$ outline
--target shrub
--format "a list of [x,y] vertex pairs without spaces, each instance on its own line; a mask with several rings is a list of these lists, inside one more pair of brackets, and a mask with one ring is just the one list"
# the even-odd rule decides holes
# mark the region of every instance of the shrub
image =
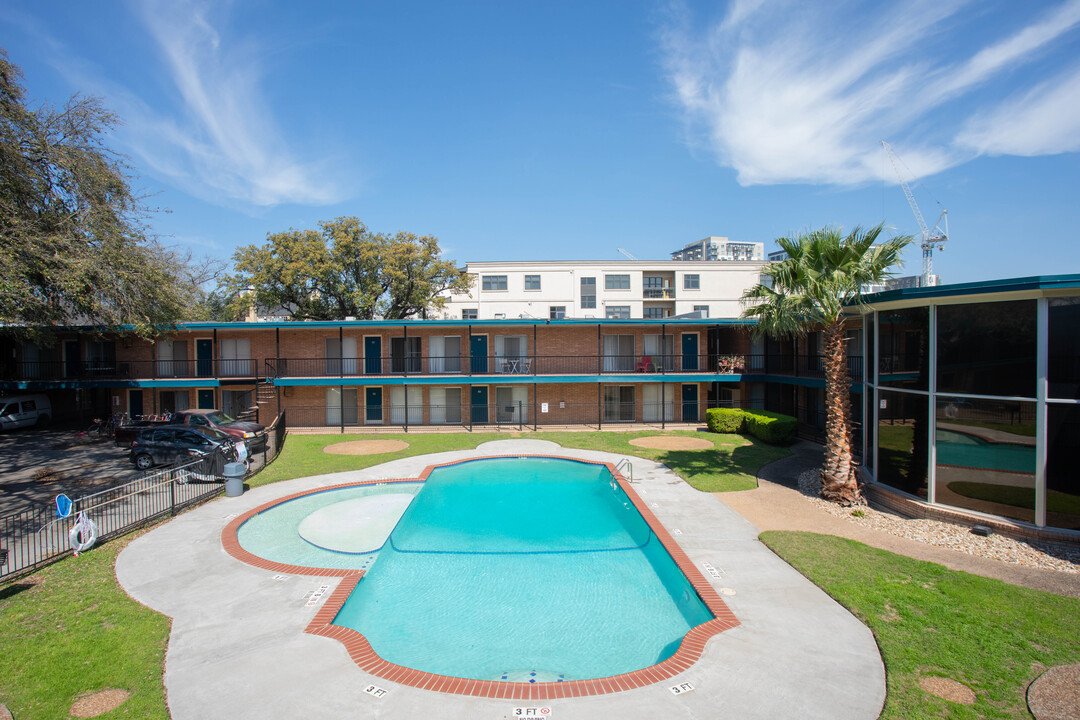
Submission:
[[706,420],[708,429],[712,432],[731,434],[744,432],[746,424],[746,417],[741,409],[733,408],[714,408],[706,410]]
[[795,441],[797,432],[797,422],[794,417],[774,412],[762,410],[745,410],[746,431],[755,437],[771,444],[784,445],[790,444]]

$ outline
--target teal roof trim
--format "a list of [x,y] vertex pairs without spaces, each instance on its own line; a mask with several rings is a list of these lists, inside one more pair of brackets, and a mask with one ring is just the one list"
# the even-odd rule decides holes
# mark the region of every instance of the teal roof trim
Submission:
[[1080,292],[1080,274],[1037,276],[924,287],[889,290],[863,296],[863,304],[876,304],[906,300],[929,300],[934,298],[1022,291],[1068,289],[1076,289]]

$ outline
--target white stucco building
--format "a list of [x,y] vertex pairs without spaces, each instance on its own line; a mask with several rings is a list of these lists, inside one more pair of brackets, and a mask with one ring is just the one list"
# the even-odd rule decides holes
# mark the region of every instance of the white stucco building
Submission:
[[764,244],[759,242],[751,242],[731,241],[726,237],[711,236],[689,244],[682,249],[671,253],[672,260],[689,261],[759,261],[764,260]]
[[445,319],[580,318],[661,318],[700,313],[700,317],[735,318],[742,312],[739,299],[743,292],[758,282],[763,263],[759,261],[710,262],[706,261],[565,261],[543,262],[479,262],[466,264],[466,272],[474,277],[473,288],[469,294],[449,295],[447,306],[440,312]]

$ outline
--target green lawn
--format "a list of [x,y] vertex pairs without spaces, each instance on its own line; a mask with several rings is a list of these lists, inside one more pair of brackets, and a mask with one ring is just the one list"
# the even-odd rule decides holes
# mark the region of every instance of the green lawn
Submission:
[[164,660],[170,625],[170,619],[135,602],[120,588],[113,575],[116,556],[135,535],[115,540],[78,557],[70,557],[19,580],[0,587],[0,701],[10,709],[17,720],[54,720],[68,717],[68,710],[80,695],[110,688],[128,690],[132,695],[119,709],[99,717],[168,718],[162,681]]
[[[767,532],[760,535],[763,542],[847,608],[873,631],[886,666],[887,694],[882,720],[907,720],[911,718],[1032,718],[1026,706],[1026,687],[1047,667],[1080,662],[1080,645],[1076,638],[1076,622],[1080,615],[1080,601],[1045,592],[1027,589],[901,556],[841,538],[797,532]],[[923,691],[917,684],[920,675],[939,676],[962,682],[976,692],[976,703],[969,707],[944,701]],[[845,678],[846,682],[859,683],[859,678]]]
[[[516,438],[550,440],[568,448],[577,448],[640,456],[662,462],[697,489],[706,492],[747,490],[757,487],[756,475],[761,466],[791,454],[787,448],[772,446],[744,436],[684,431],[643,430],[630,432],[459,433],[424,433],[365,435],[290,435],[279,458],[248,482],[253,487],[290,478],[359,469],[413,455],[474,448],[484,442]],[[332,455],[322,451],[327,445],[363,439],[400,440],[410,443],[406,450],[374,455]],[[630,439],[657,435],[691,437],[710,441],[714,446],[709,449],[676,451],[655,450],[630,445]]]

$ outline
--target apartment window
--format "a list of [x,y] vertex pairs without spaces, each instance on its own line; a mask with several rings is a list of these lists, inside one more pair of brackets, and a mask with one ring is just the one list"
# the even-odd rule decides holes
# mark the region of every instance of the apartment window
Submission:
[[630,276],[627,274],[617,274],[613,275],[605,275],[605,289],[611,290],[616,289],[630,289]]
[[462,320],[478,320],[478,309],[462,309]]
[[541,282],[540,275],[524,275],[524,290],[541,290]]
[[482,277],[482,289],[486,291],[491,290],[507,290],[507,275],[486,275]]
[[686,274],[684,277],[684,289],[700,289],[700,274]]
[[656,307],[645,307],[643,311],[643,317],[649,319],[658,319],[666,317],[665,310],[664,308]]
[[652,289],[658,290],[663,288],[663,278],[655,276],[645,276],[643,279],[643,289],[647,290]]
[[580,290],[581,302],[582,309],[596,309],[596,277],[582,277],[580,281],[581,291]]
[[694,305],[693,310],[698,313],[699,313],[701,318],[709,318],[709,305]]
[[605,316],[608,319],[630,319],[630,306],[607,306]]
[[549,319],[562,319],[566,317],[566,306],[549,306]]

